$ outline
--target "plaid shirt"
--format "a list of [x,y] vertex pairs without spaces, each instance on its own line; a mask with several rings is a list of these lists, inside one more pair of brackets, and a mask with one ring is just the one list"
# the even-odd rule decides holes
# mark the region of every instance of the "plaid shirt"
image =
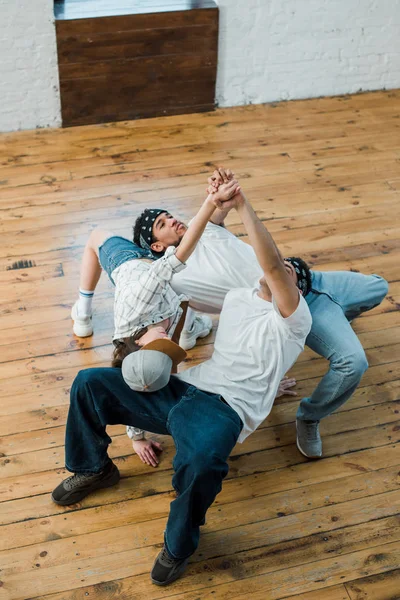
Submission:
[[166,251],[163,257],[151,263],[141,260],[131,260],[121,265],[112,272],[112,276],[115,283],[114,312],[114,321],[115,329],[113,339],[115,340],[133,335],[143,328],[149,325],[158,323],[166,319],[170,319],[168,334],[172,336],[182,314],[180,305],[183,300],[188,300],[185,296],[176,294],[170,285],[170,281],[173,275],[186,267],[175,255],[176,248],[171,246]]

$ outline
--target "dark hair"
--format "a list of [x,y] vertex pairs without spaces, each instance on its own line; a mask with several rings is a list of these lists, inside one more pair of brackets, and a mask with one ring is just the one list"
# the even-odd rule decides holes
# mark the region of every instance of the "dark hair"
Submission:
[[117,368],[121,368],[123,359],[131,353],[138,351],[141,347],[136,341],[148,331],[148,327],[144,327],[134,335],[124,338],[120,340],[114,340],[114,347],[111,366]]
[[[140,241],[140,235],[143,224],[144,219],[146,215],[146,211],[149,209],[145,209],[137,218],[133,227],[133,242],[139,246],[140,247],[142,247]],[[157,241],[154,237],[153,232],[152,235],[152,241],[150,242],[154,243],[156,241]]]

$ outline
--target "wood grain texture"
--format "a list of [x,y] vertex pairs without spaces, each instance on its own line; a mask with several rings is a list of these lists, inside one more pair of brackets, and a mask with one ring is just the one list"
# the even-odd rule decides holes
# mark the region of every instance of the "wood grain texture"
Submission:
[[[0,135],[0,268],[2,336],[0,340],[0,599],[109,600],[114,597],[183,600],[249,598],[264,600],[393,600],[398,597],[400,565],[399,511],[400,495],[400,314],[399,241],[400,205],[399,92],[380,92],[371,94],[218,110],[213,112],[50,131],[22,132]],[[263,425],[231,454],[230,469],[222,490],[207,515],[199,549],[192,558],[186,576],[164,591],[150,583],[149,571],[160,544],[173,493],[171,482],[174,446],[170,437],[154,436],[165,449],[157,471],[142,464],[134,454],[121,425],[108,428],[113,441],[109,451],[122,473],[120,485],[89,496],[77,506],[61,508],[51,502],[49,493],[64,477],[64,436],[70,386],[79,368],[110,364],[113,290],[104,276],[95,295],[94,337],[80,340],[73,335],[69,313],[77,292],[80,258],[90,229],[99,224],[129,237],[135,216],[147,205],[162,205],[186,220],[193,216],[203,197],[206,177],[216,163],[231,166],[282,251],[303,255],[316,269],[351,269],[384,275],[391,283],[388,296],[381,305],[352,323],[371,364],[353,398],[321,424],[325,459],[309,463],[296,449],[294,424],[298,398],[280,397]],[[299,397],[310,394],[327,368],[327,362],[306,349],[293,368]],[[214,317],[214,331],[190,352],[182,370],[211,356],[218,319]],[[243,228],[235,213],[228,216],[228,227],[246,242]],[[87,76],[71,63],[64,65],[69,78]],[[109,61],[97,62],[99,78],[107,77]],[[82,29],[69,34],[90,35],[87,19],[79,19]],[[158,70],[160,79],[169,78],[168,64]],[[119,59],[119,78],[131,59]],[[184,58],[180,66],[189,73],[192,58]]]

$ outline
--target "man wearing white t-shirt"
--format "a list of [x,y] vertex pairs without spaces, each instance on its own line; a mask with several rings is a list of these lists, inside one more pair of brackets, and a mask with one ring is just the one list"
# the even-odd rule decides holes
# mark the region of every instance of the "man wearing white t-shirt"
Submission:
[[[319,421],[336,410],[352,396],[368,366],[364,350],[350,323],[352,319],[380,304],[388,290],[388,284],[382,277],[351,272],[326,272],[310,271],[305,264],[306,277],[303,277],[303,268],[293,268],[293,264],[287,264],[293,276],[303,280],[298,285],[305,283],[302,290],[313,319],[312,328],[305,342],[309,347],[329,361],[329,369],[319,382],[311,396],[301,400],[296,418],[297,444],[301,453],[310,458],[322,457],[322,445],[319,429]],[[252,246],[243,242],[222,226],[228,210],[218,211],[213,215],[213,222],[208,224],[194,252],[187,263],[187,268],[173,277],[171,285],[178,294],[184,293],[191,298],[190,304],[192,308],[206,312],[220,312],[227,291],[242,287],[252,287],[261,275],[261,269]],[[166,211],[160,214],[153,227],[153,243],[148,248],[161,254],[168,245],[178,245],[187,226]],[[209,183],[217,185],[232,175],[229,171],[220,170],[215,172]],[[142,217],[146,211],[135,221],[134,240],[138,243]],[[235,323],[232,327],[232,338],[235,331]]]
[[282,377],[288,371],[304,348],[305,339],[311,329],[311,316],[307,306],[271,237],[242,193],[236,195],[232,201],[244,225],[257,258],[261,274],[254,287],[233,289],[226,294],[223,304],[212,357],[208,360],[179,374],[180,379],[203,390],[220,394],[239,415],[244,425],[238,440],[242,443],[262,422],[270,412]]
[[[106,453],[110,440],[106,430],[108,424],[130,424],[145,430],[174,437],[176,451],[173,462],[174,473],[172,484],[178,495],[171,504],[164,539],[164,546],[153,566],[151,578],[156,585],[166,585],[177,579],[185,570],[188,560],[199,544],[200,529],[208,509],[221,489],[223,480],[228,471],[227,460],[237,441],[243,442],[269,414],[282,377],[295,361],[302,350],[311,326],[310,312],[291,275],[285,266],[272,238],[242,194],[238,192],[230,202],[238,211],[254,248],[262,273],[257,288],[232,290],[226,295],[212,357],[202,365],[189,369],[180,376],[171,375],[167,385],[155,391],[139,392],[129,386],[130,375],[118,368],[94,368],[81,371],[72,385],[66,437],[66,465],[73,475],[60,484],[65,492],[63,505],[79,502],[93,491],[113,485],[118,481],[118,470]],[[142,377],[138,362],[132,375]],[[116,473],[115,479],[110,479],[110,472]]]
[[[232,290],[226,295],[221,314],[212,357],[208,360],[177,375],[180,379],[205,391],[217,391],[241,418],[244,426],[237,441],[243,442],[264,420],[271,410],[282,377],[292,366],[303,349],[306,336],[311,328],[311,318],[306,302],[294,286],[292,304],[279,302],[279,293],[272,299],[266,277],[260,277],[260,289],[239,288]],[[291,311],[297,301],[297,309]]]

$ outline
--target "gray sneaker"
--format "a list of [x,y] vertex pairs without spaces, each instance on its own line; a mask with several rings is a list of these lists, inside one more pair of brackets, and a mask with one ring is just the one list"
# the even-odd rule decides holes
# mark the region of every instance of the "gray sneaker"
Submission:
[[113,486],[119,481],[120,477],[119,471],[115,464],[110,461],[102,472],[97,474],[93,473],[78,473],[71,476],[60,483],[54,490],[52,494],[52,499],[57,505],[65,506],[79,502],[85,497],[96,490]]
[[297,418],[296,420],[297,440],[297,447],[302,454],[308,458],[312,458],[314,459],[322,457],[322,443],[319,430],[319,421],[301,420]]
[[195,316],[192,326],[191,330],[182,330],[180,337],[179,344],[184,350],[189,350],[193,348],[196,344],[197,339],[206,337],[211,332],[212,328],[212,320],[208,315],[200,314]]
[[155,585],[163,586],[173,582],[181,576],[186,568],[189,559],[176,559],[171,557],[164,544],[164,547],[157,557],[151,572],[151,580]]

